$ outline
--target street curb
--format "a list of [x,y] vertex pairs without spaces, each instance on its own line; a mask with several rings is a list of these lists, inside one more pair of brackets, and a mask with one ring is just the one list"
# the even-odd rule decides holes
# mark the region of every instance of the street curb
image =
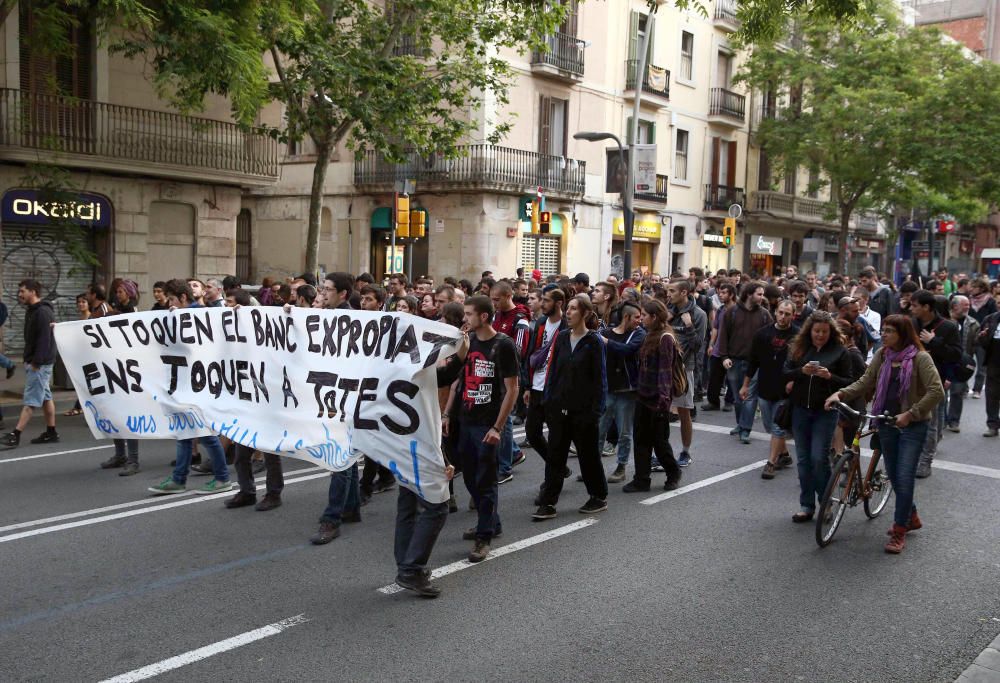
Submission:
[[1000,683],[1000,636],[998,636],[982,652],[970,666],[956,679],[956,683]]

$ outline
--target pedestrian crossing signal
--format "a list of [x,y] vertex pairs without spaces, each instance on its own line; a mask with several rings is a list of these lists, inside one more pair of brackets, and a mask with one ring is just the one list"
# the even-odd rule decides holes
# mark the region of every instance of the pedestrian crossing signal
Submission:
[[410,231],[410,201],[408,196],[404,195],[399,195],[395,198],[396,222],[396,236],[399,238],[405,238],[409,237]]
[[539,217],[539,229],[541,234],[549,234],[551,225],[551,212],[547,211],[541,211]]
[[734,245],[736,226],[736,218],[727,217],[724,223],[723,236],[723,240],[726,247],[730,247]]
[[419,209],[410,211],[410,236],[416,238],[422,238],[425,236],[426,224],[426,211]]

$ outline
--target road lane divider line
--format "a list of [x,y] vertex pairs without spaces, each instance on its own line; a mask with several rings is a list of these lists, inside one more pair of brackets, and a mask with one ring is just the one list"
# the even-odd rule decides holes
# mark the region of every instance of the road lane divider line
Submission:
[[[215,494],[198,496],[138,509],[124,511],[113,514],[96,517],[25,531],[0,537],[0,544],[69,529],[92,525],[115,520],[189,505],[201,502],[220,499],[233,496],[232,490]],[[299,483],[329,476],[331,471],[325,470],[321,472],[285,481],[285,485]]]
[[96,446],[46,453],[10,458],[0,459],[0,464],[52,457],[61,455],[93,451],[114,448],[113,444]]
[[[97,508],[59,515],[51,517],[17,523],[0,527],[0,533],[72,519],[76,519],[118,510],[154,504],[163,497],[147,497],[138,500]],[[290,472],[286,472],[285,476],[293,477],[322,470],[323,468],[317,466],[304,468]],[[193,489],[181,494],[174,494],[173,498],[191,497],[195,495]],[[255,483],[260,484],[266,482],[266,476],[255,478]]]
[[310,621],[304,615],[300,614],[217,642],[105,680],[100,683],[132,683],[148,679],[208,658],[281,633],[293,627]]
[[762,460],[757,462],[704,479],[692,483],[683,487],[641,500],[640,503],[646,505],[652,505],[711,485],[745,473],[760,469],[768,460]]
[[[470,563],[467,559],[448,564],[433,570],[431,574],[431,579],[437,579],[527,548],[565,535],[596,524],[599,520],[595,518],[588,518],[533,536],[529,537],[501,547],[492,549],[483,562],[477,563]],[[377,591],[386,595],[391,595],[406,590],[395,583],[377,589]]]
[[1000,469],[996,469],[950,461],[933,459],[932,469],[943,469],[958,472],[977,475],[996,479],[1000,479]]

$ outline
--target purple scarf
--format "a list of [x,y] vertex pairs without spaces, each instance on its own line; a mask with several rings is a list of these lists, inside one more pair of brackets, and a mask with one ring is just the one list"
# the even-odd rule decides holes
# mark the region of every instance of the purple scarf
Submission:
[[883,361],[879,372],[873,406],[872,413],[878,416],[882,413],[886,404],[887,393],[889,387],[893,362],[901,362],[898,381],[900,406],[902,405],[911,383],[913,372],[913,360],[919,352],[918,348],[913,344],[898,352],[894,351],[887,347],[883,346]]

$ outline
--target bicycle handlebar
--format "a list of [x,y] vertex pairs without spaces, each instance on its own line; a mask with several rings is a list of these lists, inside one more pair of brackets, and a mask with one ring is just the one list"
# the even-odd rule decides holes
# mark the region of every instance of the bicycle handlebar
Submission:
[[853,417],[861,419],[866,419],[882,421],[888,425],[894,424],[896,420],[895,416],[891,415],[886,411],[881,415],[869,414],[855,410],[841,401],[835,401],[831,404],[839,411],[848,414]]

